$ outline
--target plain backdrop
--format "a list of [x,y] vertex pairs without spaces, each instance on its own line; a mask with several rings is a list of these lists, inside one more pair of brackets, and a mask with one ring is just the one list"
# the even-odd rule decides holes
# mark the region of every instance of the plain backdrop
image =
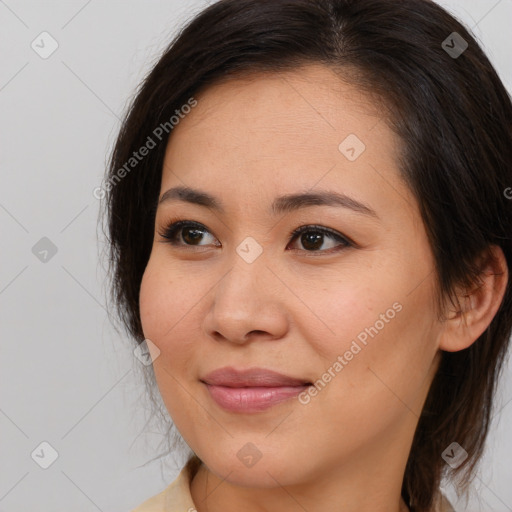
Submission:
[[[98,241],[97,223],[99,203],[92,192],[101,183],[109,150],[119,127],[119,120],[135,88],[180,26],[208,4],[203,0],[186,1],[168,0],[72,0],[66,1],[0,0],[0,232],[0,512],[126,512],[166,487],[176,476],[184,459],[178,455],[145,463],[160,453],[162,434],[147,424],[149,405],[130,342],[112,328],[105,309],[105,274],[99,258],[102,248]],[[469,504],[459,503],[450,486],[445,488],[457,511],[512,512],[512,367],[510,359],[499,390],[498,405],[485,455]],[[509,90],[512,83],[512,33],[512,0],[445,0],[441,2],[473,29]],[[56,50],[46,58],[40,56],[57,45]]]

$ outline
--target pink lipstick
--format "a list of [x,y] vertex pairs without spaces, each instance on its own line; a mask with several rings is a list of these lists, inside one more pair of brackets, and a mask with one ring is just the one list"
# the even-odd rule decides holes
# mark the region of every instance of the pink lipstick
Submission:
[[260,412],[286,400],[297,396],[308,387],[311,383],[305,379],[291,377],[274,371],[258,368],[254,368],[243,370],[237,370],[232,367],[223,367],[208,374],[200,380],[205,384],[211,397],[220,407],[232,412]]

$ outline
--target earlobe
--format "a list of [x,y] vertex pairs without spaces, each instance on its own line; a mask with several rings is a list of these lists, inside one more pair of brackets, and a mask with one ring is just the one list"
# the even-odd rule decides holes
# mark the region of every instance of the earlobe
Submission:
[[480,284],[468,292],[460,293],[457,298],[460,307],[454,310],[453,307],[447,314],[440,340],[439,348],[449,352],[453,352],[465,349],[472,345],[490,325],[500,306],[507,286],[509,276],[506,259],[501,248],[494,245],[489,248],[481,262]]

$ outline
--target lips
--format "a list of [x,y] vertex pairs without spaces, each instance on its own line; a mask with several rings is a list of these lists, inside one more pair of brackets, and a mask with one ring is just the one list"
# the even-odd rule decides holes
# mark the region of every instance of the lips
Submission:
[[248,413],[254,413],[261,412],[273,406],[295,397],[308,388],[311,383],[307,380],[288,376],[274,371],[257,368],[242,370],[237,370],[231,367],[226,367],[213,371],[200,380],[204,383],[210,396],[217,405],[229,412]]
[[243,370],[237,370],[232,367],[223,367],[208,374],[201,380],[207,384],[218,386],[231,387],[284,387],[308,385],[312,383],[306,380],[292,377],[270,370],[255,368]]

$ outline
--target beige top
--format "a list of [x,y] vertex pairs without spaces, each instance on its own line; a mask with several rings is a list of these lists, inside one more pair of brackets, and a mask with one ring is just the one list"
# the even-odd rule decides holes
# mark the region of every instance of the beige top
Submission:
[[[191,496],[190,489],[191,472],[197,467],[197,462],[195,463],[187,464],[181,471],[178,476],[165,490],[149,499],[136,508],[131,512],[196,512],[195,506]],[[456,512],[444,495],[441,495],[441,502],[436,505],[433,512]]]

